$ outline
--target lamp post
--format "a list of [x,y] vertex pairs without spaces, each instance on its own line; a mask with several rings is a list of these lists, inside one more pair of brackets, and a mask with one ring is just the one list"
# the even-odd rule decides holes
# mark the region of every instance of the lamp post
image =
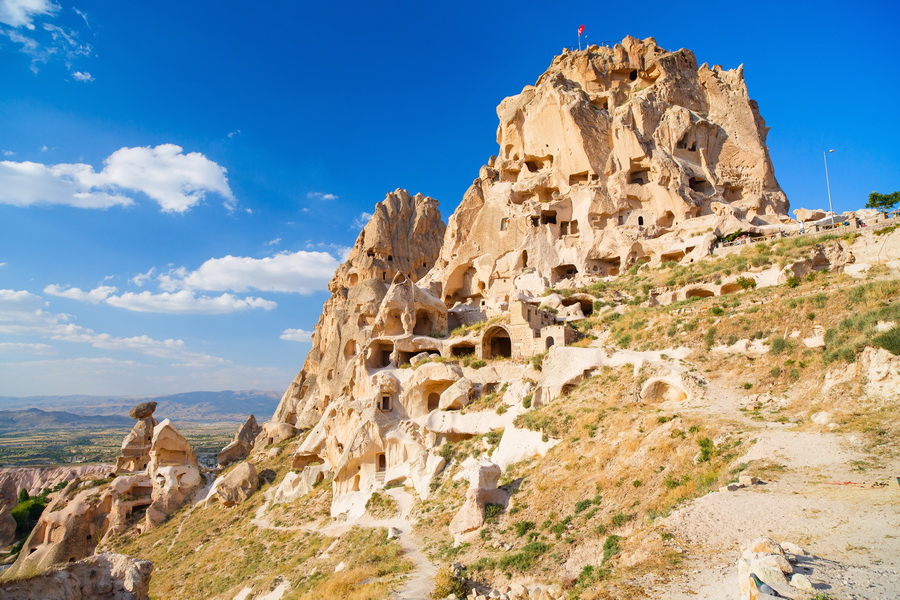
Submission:
[[829,203],[829,212],[831,213],[832,221],[833,226],[834,213],[832,203],[832,199],[830,189],[830,185],[828,173],[827,162],[827,154],[835,152],[834,148],[823,152],[823,159],[825,167],[825,171],[826,183],[827,190]]

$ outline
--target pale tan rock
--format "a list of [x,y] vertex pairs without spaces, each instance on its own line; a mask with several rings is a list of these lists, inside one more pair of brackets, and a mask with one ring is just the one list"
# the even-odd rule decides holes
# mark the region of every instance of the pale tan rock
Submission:
[[256,469],[252,463],[242,462],[231,469],[224,475],[217,479],[214,492],[210,494],[210,498],[216,499],[226,507],[230,507],[243,502],[258,489],[259,481]]
[[759,479],[756,477],[745,475],[740,475],[738,483],[742,486],[746,487],[755,485],[759,483]]
[[11,509],[4,505],[0,505],[0,549],[14,542],[17,524],[11,513]]
[[771,554],[757,560],[757,564],[766,567],[779,568],[784,574],[789,574],[793,573],[793,567],[785,557],[779,554]]
[[19,600],[150,600],[149,587],[153,566],[150,561],[142,560],[119,554],[103,553],[79,561],[52,567],[40,575],[10,582],[0,582],[0,597]]
[[813,586],[807,576],[800,573],[792,575],[790,582],[791,586],[800,590],[812,592],[815,591]]
[[137,472],[145,469],[149,460],[149,455],[154,429],[158,422],[152,416],[157,406],[157,402],[147,402],[138,405],[131,409],[130,416],[138,421],[123,441],[120,454],[116,464],[116,473]]
[[468,472],[469,485],[464,503],[452,520],[449,527],[452,534],[459,539],[462,535],[477,530],[484,524],[486,504],[493,503],[505,505],[508,500],[506,492],[497,488],[497,482],[501,473],[499,466],[489,461],[480,461]]
[[220,467],[224,467],[246,458],[254,447],[255,441],[257,437],[261,432],[262,428],[257,422],[254,415],[251,414],[245,422],[239,428],[233,440],[218,453],[217,460]]
[[818,209],[810,209],[798,208],[793,211],[797,221],[804,222],[817,221],[826,218],[826,212]]
[[756,553],[776,554],[783,555],[784,552],[777,542],[767,537],[759,537],[750,542],[747,547],[751,552]]
[[146,468],[153,486],[152,495],[152,502],[146,510],[146,527],[153,527],[160,524],[173,512],[182,506],[200,486],[202,481],[195,453],[186,438],[166,419],[154,428],[149,462]]
[[35,527],[25,541],[17,560],[7,571],[9,577],[43,570],[56,563],[74,562],[91,555],[106,530],[106,516],[109,512],[112,502],[111,492],[106,485],[95,486],[90,481],[83,484],[76,478],[58,493],[42,513]]
[[787,553],[792,554],[796,556],[803,556],[807,555],[806,551],[798,545],[792,542],[782,542],[778,545]]

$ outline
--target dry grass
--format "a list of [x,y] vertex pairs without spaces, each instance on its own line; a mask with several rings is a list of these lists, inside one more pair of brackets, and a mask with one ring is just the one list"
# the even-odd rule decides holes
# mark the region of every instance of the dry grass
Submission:
[[[310,495],[293,503],[273,506],[267,515],[272,526],[293,528],[286,531],[258,527],[252,523],[256,511],[264,502],[264,493],[274,483],[265,485],[243,504],[227,509],[217,504],[191,512],[179,533],[179,526],[187,513],[185,508],[158,528],[140,536],[121,536],[111,542],[110,549],[153,561],[155,569],[151,584],[151,596],[159,600],[173,600],[203,598],[231,598],[243,588],[274,589],[283,577],[292,583],[286,599],[338,597],[361,600],[386,596],[398,583],[399,575],[411,569],[411,564],[400,556],[401,550],[396,540],[388,541],[384,529],[354,529],[342,536],[339,544],[326,555],[322,553],[334,540],[317,532],[318,525],[326,521],[331,498],[330,485],[321,485]],[[258,470],[272,469],[276,474],[275,482],[280,481],[288,470],[291,452],[284,452],[281,456],[258,466]],[[342,561],[346,568],[335,574],[335,567]]]

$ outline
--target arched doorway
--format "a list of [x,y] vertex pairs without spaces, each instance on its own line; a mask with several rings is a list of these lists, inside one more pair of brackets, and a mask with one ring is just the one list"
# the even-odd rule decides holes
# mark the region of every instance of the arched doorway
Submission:
[[428,395],[427,402],[427,408],[428,412],[438,410],[440,403],[440,396],[437,392],[433,392]]
[[545,341],[545,349],[548,350],[553,346],[555,342],[553,337],[552,336],[548,336]]
[[483,336],[482,349],[484,359],[509,358],[512,356],[512,345],[510,335],[506,329],[501,326],[495,326],[487,331]]

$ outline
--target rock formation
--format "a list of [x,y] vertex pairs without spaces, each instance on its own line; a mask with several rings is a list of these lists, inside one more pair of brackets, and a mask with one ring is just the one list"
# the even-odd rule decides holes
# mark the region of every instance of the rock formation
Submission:
[[121,453],[117,459],[116,468],[117,473],[142,471],[147,467],[154,429],[158,423],[152,416],[157,406],[157,402],[148,402],[137,405],[130,412],[130,416],[138,420],[132,430],[123,441]]
[[504,491],[497,488],[497,483],[501,474],[501,470],[499,466],[488,461],[483,461],[473,466],[468,473],[469,485],[464,503],[450,524],[450,532],[460,541],[463,535],[478,529],[485,523],[485,505],[490,504],[497,504],[505,506],[508,499],[507,495]]
[[[568,288],[586,285],[644,262],[680,261],[685,264],[708,254],[719,237],[738,232],[751,236],[781,229],[789,221],[787,201],[776,181],[765,143],[766,127],[746,89],[741,69],[699,66],[690,50],[666,52],[651,37],[643,41],[628,37],[612,48],[594,46],[557,57],[536,83],[499,104],[498,153],[481,170],[445,229],[434,200],[397,190],[382,201],[329,286],[333,296],[325,303],[306,362],[256,441],[256,451],[312,428],[294,455],[292,471],[279,483],[276,500],[295,500],[328,476],[333,480],[332,514],[359,515],[372,491],[392,482],[406,482],[427,498],[430,479],[444,467],[440,445],[503,427],[511,434],[502,454],[505,461],[518,453],[512,440],[525,438],[511,425],[526,396],[535,407],[564,393],[610,359],[602,350],[566,348],[581,335],[569,323],[593,314],[593,295],[547,293],[547,287]],[[689,395],[678,374],[663,374],[642,392],[647,401],[680,400]],[[467,532],[484,504],[480,486],[453,531]],[[502,404],[510,409],[461,414],[478,399]],[[538,371],[522,359],[548,351],[551,368]],[[538,435],[525,454],[546,452],[554,442]]]
[[217,500],[224,506],[230,507],[243,502],[258,489],[259,481],[257,471],[253,464],[248,462],[244,462],[237,465],[215,481],[207,499],[207,505],[210,501]]
[[244,459],[250,454],[254,447],[257,436],[261,433],[262,429],[257,422],[254,415],[251,414],[246,421],[238,430],[232,442],[225,446],[218,454],[217,461],[220,467],[224,467]]
[[0,505],[0,548],[6,547],[14,541],[16,532],[17,524],[11,513],[11,509],[4,505]]
[[147,471],[153,486],[151,503],[146,512],[147,527],[152,527],[161,523],[195,493],[202,482],[201,476],[196,456],[188,441],[178,432],[167,418],[154,428]]
[[[11,508],[15,506],[18,501],[18,494],[21,489],[26,489],[31,496],[39,495],[45,488],[52,488],[63,482],[67,482],[77,478],[83,479],[102,478],[108,476],[115,468],[105,464],[82,465],[67,467],[8,467],[0,468],[0,504],[5,503],[4,498],[10,498],[12,503],[7,505]],[[10,485],[11,494],[5,494],[1,491]]]
[[149,587],[153,566],[150,561],[136,559],[120,554],[104,553],[79,561],[56,566],[39,575],[9,582],[0,581],[0,597],[19,600],[149,600]]

